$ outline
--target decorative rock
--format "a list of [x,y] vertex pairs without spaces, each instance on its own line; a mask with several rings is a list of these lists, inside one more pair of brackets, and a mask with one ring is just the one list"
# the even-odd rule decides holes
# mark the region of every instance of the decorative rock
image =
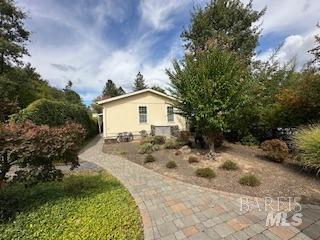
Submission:
[[191,148],[188,146],[186,145],[182,147],[178,150],[184,154],[192,153],[191,152]]

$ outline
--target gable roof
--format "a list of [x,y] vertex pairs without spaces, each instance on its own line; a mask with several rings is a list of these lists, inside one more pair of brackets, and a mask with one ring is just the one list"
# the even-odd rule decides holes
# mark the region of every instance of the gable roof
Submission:
[[102,104],[119,100],[125,98],[137,95],[148,92],[150,92],[163,97],[167,98],[171,100],[175,100],[175,98],[161,92],[151,89],[145,89],[141,90],[133,92],[118,96],[102,100],[96,102],[101,105]]

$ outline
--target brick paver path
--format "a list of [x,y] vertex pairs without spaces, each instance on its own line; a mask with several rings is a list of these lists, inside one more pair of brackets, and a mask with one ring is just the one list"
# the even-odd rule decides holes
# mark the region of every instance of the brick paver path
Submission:
[[198,240],[211,239],[253,239],[257,240],[264,239],[311,239],[292,226],[288,227],[275,227],[267,228],[265,222],[266,212],[252,211],[244,212],[240,211],[240,199],[241,195],[233,194],[212,190],[181,182],[161,175],[134,163],[121,157],[102,153],[102,140],[100,139],[97,143],[87,149],[79,155],[80,159],[94,163],[102,167],[120,180],[132,194],[140,210],[144,227],[144,233],[145,239],[149,240],[154,239],[165,240],[200,239]]

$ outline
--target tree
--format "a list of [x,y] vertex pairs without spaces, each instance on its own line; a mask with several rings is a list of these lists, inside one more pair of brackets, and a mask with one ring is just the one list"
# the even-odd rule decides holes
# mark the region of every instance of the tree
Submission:
[[[116,86],[113,81],[109,79],[110,80],[107,80],[106,84],[103,90],[102,97],[107,98],[113,97],[121,95],[121,94],[119,90]],[[122,90],[123,92],[123,89]]]
[[118,93],[119,95],[123,95],[126,94],[126,93],[122,87],[119,87],[118,89]]
[[180,35],[186,43],[185,45],[186,49],[192,53],[200,51],[204,51],[212,47],[222,47],[234,51],[250,60],[254,53],[254,49],[256,48],[260,32],[259,28],[260,27],[254,24],[262,17],[265,12],[265,8],[261,11],[256,11],[252,9],[252,0],[246,5],[239,0],[211,0],[205,7],[204,9],[197,7],[192,14],[191,22],[187,30],[186,30]]
[[23,63],[21,61],[22,56],[28,53],[26,46],[30,34],[25,28],[24,24],[24,20],[26,17],[26,13],[24,12],[16,6],[14,0],[0,0],[0,74],[4,72],[5,69],[13,63],[19,64]]
[[139,72],[141,71],[139,71],[134,82],[133,91],[137,91],[142,90],[147,88],[147,84],[146,86],[145,81],[143,75]]
[[[315,36],[315,41],[317,45],[312,49],[308,52],[314,55],[313,63],[320,64],[320,34],[316,35]],[[317,25],[317,26],[320,30],[320,25],[318,24]]]
[[165,94],[166,93],[164,89],[159,86],[155,85],[152,87],[150,88],[152,89]]
[[223,132],[227,132],[232,124],[237,118],[238,108],[245,104],[246,100],[246,95],[248,72],[246,65],[237,54],[223,49],[213,48],[205,52],[197,53],[196,58],[193,56],[185,56],[185,60],[180,63],[176,61],[173,62],[173,71],[166,70],[171,82],[171,93],[177,100],[174,104],[180,114],[186,117],[195,127],[197,131],[204,135],[207,142],[210,147],[210,154],[214,156],[214,139]]

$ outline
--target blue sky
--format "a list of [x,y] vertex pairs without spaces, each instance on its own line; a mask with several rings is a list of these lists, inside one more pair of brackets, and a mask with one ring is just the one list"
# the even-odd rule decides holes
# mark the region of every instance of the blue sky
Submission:
[[[31,56],[26,58],[51,85],[61,88],[70,80],[74,83],[74,89],[79,92],[85,103],[90,104],[91,100],[100,94],[107,79],[111,79],[118,85],[123,87],[126,91],[130,91],[134,78],[138,71],[142,72],[149,86],[156,85],[168,87],[168,78],[165,72],[165,68],[170,68],[172,59],[181,57],[183,53],[182,43],[179,36],[184,27],[188,26],[191,11],[194,5],[204,5],[206,1],[200,0],[88,0],[17,0],[18,5],[22,7],[28,12],[27,27],[32,32],[31,41],[28,46]],[[314,35],[319,32],[315,26],[320,20],[320,0],[254,0],[254,9],[261,9],[266,6],[267,12],[261,21],[262,35],[257,52],[257,58],[267,59],[276,47],[283,43],[278,57],[280,61],[286,61],[295,56],[300,66],[311,57],[306,51],[314,46]]]

